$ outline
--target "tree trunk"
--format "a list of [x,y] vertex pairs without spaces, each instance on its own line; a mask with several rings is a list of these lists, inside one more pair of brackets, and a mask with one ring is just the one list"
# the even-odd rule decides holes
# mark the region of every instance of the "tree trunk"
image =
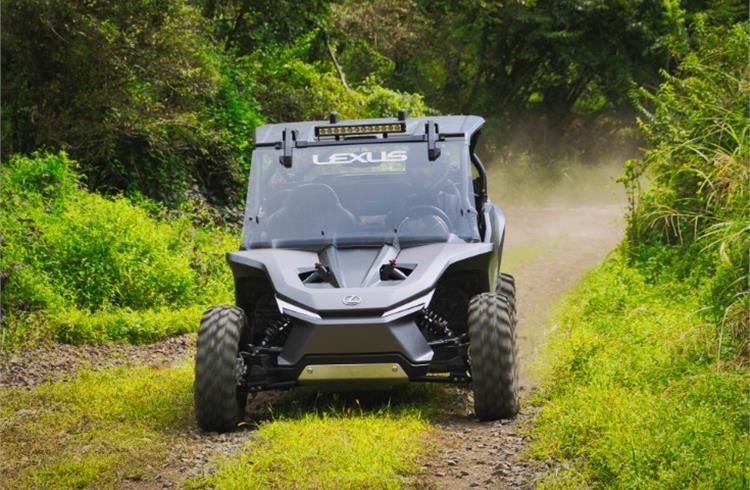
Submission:
[[245,16],[249,10],[250,6],[250,0],[244,0],[242,5],[237,15],[233,24],[232,30],[228,33],[225,42],[224,51],[228,51],[232,46],[235,37]]

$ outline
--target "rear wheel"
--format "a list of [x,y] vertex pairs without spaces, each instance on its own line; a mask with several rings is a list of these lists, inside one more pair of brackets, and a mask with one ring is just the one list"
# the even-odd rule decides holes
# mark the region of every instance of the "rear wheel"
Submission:
[[517,349],[516,344],[515,317],[507,297],[496,293],[484,293],[473,297],[469,305],[468,325],[469,331],[469,357],[474,395],[475,414],[481,420],[488,420],[513,417],[519,410]]
[[222,305],[209,308],[203,315],[198,336],[195,371],[194,396],[196,417],[199,427],[205,431],[227,432],[232,430],[244,415],[247,393],[244,389],[239,389],[240,381],[244,367],[239,356],[240,339],[247,329],[247,323],[243,310],[234,306]]

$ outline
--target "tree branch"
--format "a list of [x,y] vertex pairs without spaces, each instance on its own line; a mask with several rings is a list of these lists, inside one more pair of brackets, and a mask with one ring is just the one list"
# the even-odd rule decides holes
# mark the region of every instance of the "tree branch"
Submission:
[[342,84],[346,90],[351,90],[346,81],[345,75],[342,68],[339,63],[336,57],[332,46],[330,43],[329,38],[327,32],[323,28],[322,32],[324,40],[327,50],[329,56],[336,70],[340,80]]

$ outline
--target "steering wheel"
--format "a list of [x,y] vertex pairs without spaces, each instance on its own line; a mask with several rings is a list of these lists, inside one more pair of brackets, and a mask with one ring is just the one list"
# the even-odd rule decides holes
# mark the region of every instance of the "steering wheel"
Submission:
[[448,215],[441,209],[432,205],[418,205],[403,213],[403,217],[399,219],[399,223],[396,229],[401,228],[405,222],[411,219],[415,219],[428,216],[434,216],[442,220],[447,226],[449,230],[452,229],[452,221]]

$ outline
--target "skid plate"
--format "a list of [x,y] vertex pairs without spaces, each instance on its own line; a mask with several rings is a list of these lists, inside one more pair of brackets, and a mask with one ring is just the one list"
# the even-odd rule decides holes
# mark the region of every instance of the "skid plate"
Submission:
[[314,383],[336,381],[375,381],[386,380],[393,383],[408,382],[408,376],[401,366],[396,363],[370,363],[368,364],[325,364],[309,365],[305,367],[299,375],[298,380],[301,384],[308,383]]

